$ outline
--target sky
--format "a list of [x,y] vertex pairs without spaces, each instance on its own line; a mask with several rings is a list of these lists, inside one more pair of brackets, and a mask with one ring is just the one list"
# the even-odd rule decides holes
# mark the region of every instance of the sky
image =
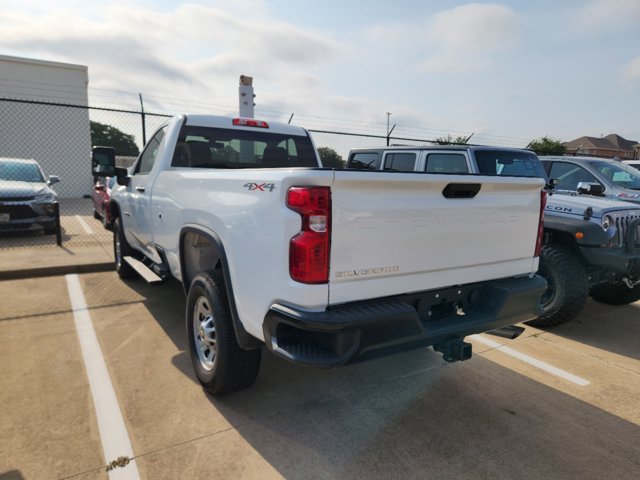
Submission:
[[546,135],[568,142],[583,135],[597,136],[615,133],[640,142],[640,0],[561,0],[474,2],[437,0],[359,1],[222,0],[198,1],[132,0],[76,1],[0,0],[0,54],[88,65],[90,104],[99,106],[138,107],[141,92],[147,111],[234,114],[238,108],[238,79],[241,74],[252,76],[256,95],[256,117],[286,122],[293,112],[293,123],[312,128],[385,134],[388,116],[397,134],[426,138],[474,134],[476,142],[518,147]]

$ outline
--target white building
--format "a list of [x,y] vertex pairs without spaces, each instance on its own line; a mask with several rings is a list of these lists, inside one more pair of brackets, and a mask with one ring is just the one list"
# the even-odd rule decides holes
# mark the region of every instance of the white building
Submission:
[[88,105],[87,87],[88,83],[88,66],[6,56],[0,55],[0,157],[32,158],[38,161],[47,175],[59,175],[62,181],[54,186],[60,197],[80,197],[91,193],[92,182],[91,169],[91,139],[88,109],[61,106],[55,104],[66,104],[84,107]]

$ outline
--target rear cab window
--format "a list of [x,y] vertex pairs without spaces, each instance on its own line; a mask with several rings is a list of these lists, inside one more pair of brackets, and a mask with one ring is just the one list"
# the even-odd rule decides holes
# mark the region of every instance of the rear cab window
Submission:
[[435,173],[439,174],[443,173],[456,174],[465,174],[469,173],[466,157],[463,153],[428,153],[425,160],[425,172],[430,173]]
[[180,132],[172,160],[172,167],[232,169],[259,168],[318,167],[317,157],[310,138],[304,135],[282,134],[269,132],[194,126],[184,125]]
[[479,173],[484,175],[499,176],[533,177],[547,179],[545,170],[544,170],[538,157],[533,152],[520,151],[498,150],[475,150],[474,155]]
[[347,168],[351,169],[372,170],[376,170],[380,169],[382,158],[381,154],[378,152],[356,152],[351,154],[350,159],[349,157]]
[[417,156],[417,152],[387,152],[384,157],[384,171],[396,171],[411,172],[415,171]]

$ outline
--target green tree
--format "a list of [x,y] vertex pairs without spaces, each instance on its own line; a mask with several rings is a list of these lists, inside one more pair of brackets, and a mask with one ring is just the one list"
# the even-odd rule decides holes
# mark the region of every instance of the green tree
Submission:
[[123,156],[138,156],[139,150],[134,140],[134,136],[123,132],[115,127],[97,122],[90,121],[92,146],[105,146],[112,147],[116,150],[116,155]]
[[541,138],[533,141],[527,147],[532,150],[537,154],[540,155],[563,155],[566,151],[566,147],[562,144],[561,140],[552,138],[547,136]]
[[454,137],[450,134],[445,137],[439,137],[434,140],[434,142],[440,145],[457,144],[466,144],[470,137],[467,137],[463,135],[458,136]]
[[341,156],[333,149],[329,147],[320,147],[317,149],[323,166],[326,167],[342,169],[345,167],[345,163]]

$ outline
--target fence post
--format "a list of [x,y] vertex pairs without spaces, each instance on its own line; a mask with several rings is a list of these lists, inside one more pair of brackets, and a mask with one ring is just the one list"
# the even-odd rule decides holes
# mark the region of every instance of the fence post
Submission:
[[59,205],[59,203],[55,201],[53,205],[54,209],[55,223],[56,243],[58,246],[62,246],[61,227]]
[[143,101],[141,93],[139,93],[140,102],[141,106],[141,110],[142,130],[142,137],[143,143],[142,141],[143,146],[146,145],[146,128],[145,115]]
[[396,126],[396,124],[394,124],[392,128],[387,132],[386,141],[387,142],[386,145],[389,146],[390,144],[391,134],[395,128]]

